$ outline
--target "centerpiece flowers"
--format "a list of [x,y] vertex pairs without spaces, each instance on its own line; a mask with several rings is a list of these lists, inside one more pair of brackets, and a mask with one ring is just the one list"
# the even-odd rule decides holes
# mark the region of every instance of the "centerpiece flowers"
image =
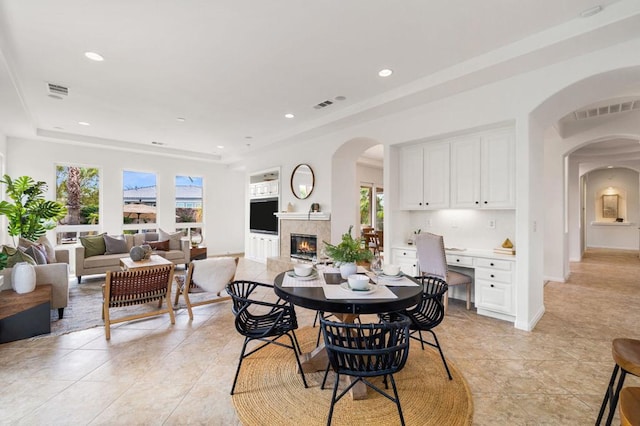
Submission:
[[351,234],[353,226],[350,226],[348,232],[342,235],[341,243],[334,245],[324,241],[326,254],[333,259],[337,266],[339,266],[342,277],[346,279],[350,275],[355,274],[357,270],[356,262],[369,261],[374,256],[369,249],[362,238],[353,238]]

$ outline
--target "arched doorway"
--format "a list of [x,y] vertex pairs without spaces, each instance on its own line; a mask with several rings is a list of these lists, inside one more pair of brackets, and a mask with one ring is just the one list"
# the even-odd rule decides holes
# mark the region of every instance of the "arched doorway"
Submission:
[[382,143],[374,139],[362,137],[348,140],[337,149],[332,157],[332,192],[331,196],[332,214],[332,241],[338,241],[340,236],[352,226],[356,229],[360,222],[360,211],[359,207],[360,193],[360,182],[358,178],[357,163],[361,155],[367,150]]

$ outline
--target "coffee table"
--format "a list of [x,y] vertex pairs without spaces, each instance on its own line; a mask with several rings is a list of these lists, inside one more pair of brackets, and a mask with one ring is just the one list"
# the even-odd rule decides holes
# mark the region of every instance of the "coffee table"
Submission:
[[149,259],[145,259],[138,261],[133,261],[130,257],[120,258],[120,264],[123,270],[134,270],[143,269],[172,264],[172,262],[158,255],[151,255]]

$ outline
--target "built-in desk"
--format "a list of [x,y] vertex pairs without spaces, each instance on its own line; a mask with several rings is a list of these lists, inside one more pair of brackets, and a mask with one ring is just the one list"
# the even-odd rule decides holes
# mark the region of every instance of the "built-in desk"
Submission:
[[[471,269],[474,277],[474,287],[473,298],[478,314],[515,322],[515,295],[516,291],[515,274],[516,265],[515,256],[496,254],[489,250],[466,249],[464,250],[446,250],[447,263],[450,267]],[[415,246],[404,245],[392,247],[392,262],[400,265],[402,272],[414,276],[419,275],[419,267],[417,259],[417,251]]]

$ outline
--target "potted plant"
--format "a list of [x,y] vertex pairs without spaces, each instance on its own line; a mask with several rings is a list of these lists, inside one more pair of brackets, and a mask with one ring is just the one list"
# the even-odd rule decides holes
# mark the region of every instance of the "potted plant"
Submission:
[[34,242],[48,230],[55,228],[57,221],[65,216],[67,211],[66,207],[57,201],[44,200],[44,194],[48,188],[46,182],[36,181],[28,176],[21,176],[14,180],[8,175],[4,175],[0,182],[6,184],[6,192],[13,203],[4,200],[0,202],[0,215],[5,215],[8,220],[8,233],[13,237],[18,236]]
[[339,266],[342,277],[346,279],[350,275],[356,273],[357,269],[356,262],[367,261],[373,257],[371,251],[364,244],[364,240],[360,238],[354,239],[351,234],[353,226],[350,226],[348,232],[342,235],[342,239],[339,244],[333,245],[324,241],[326,254],[333,259],[337,266]]

